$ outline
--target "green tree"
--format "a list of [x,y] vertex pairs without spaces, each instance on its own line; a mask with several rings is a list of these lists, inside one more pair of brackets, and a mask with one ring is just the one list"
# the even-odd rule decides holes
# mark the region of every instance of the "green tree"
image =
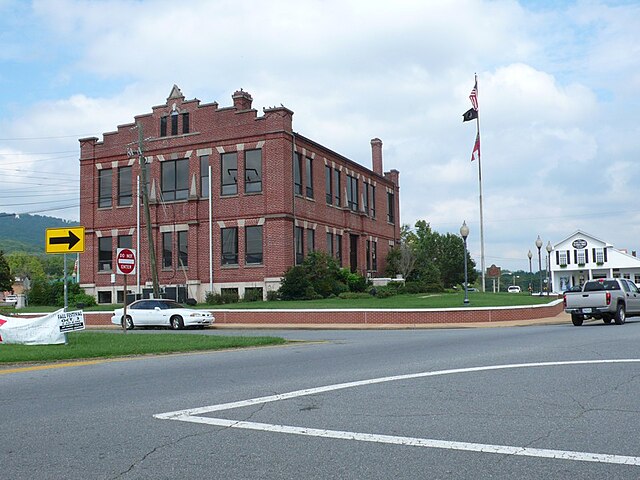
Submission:
[[[440,235],[438,242],[439,247],[438,258],[438,262],[440,270],[442,283],[447,287],[451,287],[455,285],[464,284],[464,242],[462,238],[448,232],[446,235]],[[477,278],[477,273],[475,269],[475,263],[467,250],[467,259],[468,279],[469,283],[474,283]]]
[[[64,272],[64,256],[57,254],[48,254],[50,255],[45,255],[42,261],[44,272],[48,277],[58,279],[63,278]],[[75,259],[75,255],[69,255],[67,259],[67,274],[70,278],[73,270]]]
[[33,280],[46,277],[42,262],[38,256],[24,252],[14,252],[6,256],[12,273],[16,277],[27,277]]
[[442,287],[441,272],[438,262],[439,250],[437,244],[439,235],[431,229],[430,224],[423,220],[418,220],[415,225],[415,241],[416,261],[414,273],[407,279],[420,282],[429,285],[437,285]]
[[[39,306],[49,306],[64,307],[64,281],[50,281],[43,278],[39,278],[33,281],[29,294],[29,301],[30,305]],[[86,294],[82,288],[76,283],[68,283],[67,288],[67,299],[69,307],[75,307],[79,302],[87,306],[92,306],[96,304],[94,298]]]
[[417,259],[416,244],[416,236],[412,233],[409,224],[403,224],[401,227],[400,244],[393,247],[389,252],[387,256],[386,263],[385,274],[390,277],[394,277],[399,274],[405,279],[409,278],[414,271]]
[[[403,228],[401,235],[401,246],[393,249],[388,260],[391,264],[391,271],[402,273],[403,263],[405,267],[404,278],[408,281],[417,282],[424,285],[430,290],[438,290],[444,287],[448,288],[464,282],[464,247],[462,238],[454,234],[448,233],[444,235],[432,230],[429,223],[423,220],[418,220],[413,232]],[[469,283],[473,283],[477,277],[474,261],[467,251],[468,279]]]
[[49,282],[44,277],[33,280],[29,293],[29,304],[36,306],[53,306],[56,302],[56,295],[52,288],[50,288]]
[[4,251],[0,251],[0,290],[5,291],[11,291],[14,281],[14,277],[11,273],[10,267],[4,255]]

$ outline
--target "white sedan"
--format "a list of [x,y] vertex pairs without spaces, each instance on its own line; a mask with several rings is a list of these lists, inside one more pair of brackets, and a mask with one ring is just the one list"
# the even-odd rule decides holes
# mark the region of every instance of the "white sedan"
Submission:
[[128,329],[132,329],[137,326],[143,327],[148,326],[165,326],[175,330],[195,326],[202,327],[209,326],[215,321],[214,317],[209,311],[187,308],[173,300],[163,299],[141,299],[133,302],[127,306],[127,312],[125,317],[123,308],[116,309],[111,319],[112,323],[117,325],[124,326]]

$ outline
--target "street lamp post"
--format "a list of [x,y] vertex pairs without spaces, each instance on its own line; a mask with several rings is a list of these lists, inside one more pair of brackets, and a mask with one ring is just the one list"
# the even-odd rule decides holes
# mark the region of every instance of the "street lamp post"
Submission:
[[533,257],[531,250],[529,250],[527,255],[529,260],[530,273],[529,282],[529,291],[531,295],[533,293],[532,284],[532,255]]
[[465,291],[464,303],[465,305],[469,304],[468,291],[468,278],[467,255],[467,238],[469,234],[469,228],[466,224],[466,221],[464,221],[460,229],[460,233],[463,239],[464,249],[464,293]]
[[541,240],[539,234],[536,240],[535,244],[538,250],[539,264],[539,269],[540,291],[539,295],[542,296],[542,281],[541,260],[541,248],[543,244],[543,241]]
[[551,289],[551,281],[552,279],[550,269],[551,269],[550,264],[551,266],[551,253],[553,249],[552,245],[551,245],[550,241],[549,241],[546,247],[546,249],[548,253],[548,258],[547,279],[547,296],[548,296]]

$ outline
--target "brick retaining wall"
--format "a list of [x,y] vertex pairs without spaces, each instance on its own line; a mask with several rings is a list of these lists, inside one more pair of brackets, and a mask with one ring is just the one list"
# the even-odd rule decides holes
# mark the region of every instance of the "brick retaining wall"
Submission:
[[[500,307],[427,309],[386,310],[382,309],[338,310],[251,310],[229,309],[211,309],[218,325],[294,325],[333,325],[337,324],[348,325],[420,325],[424,324],[493,322],[527,320],[554,317],[563,311],[563,301],[559,300],[549,304],[518,307]],[[112,312],[85,312],[85,321],[88,326],[96,326],[111,325],[110,320]]]

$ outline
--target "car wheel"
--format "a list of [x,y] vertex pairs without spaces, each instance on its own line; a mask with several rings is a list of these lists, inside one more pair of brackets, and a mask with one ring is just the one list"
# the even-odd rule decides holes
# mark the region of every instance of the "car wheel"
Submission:
[[615,321],[616,325],[621,325],[625,323],[626,317],[625,307],[624,304],[620,303],[617,308],[615,316]]
[[613,319],[609,316],[604,316],[603,318],[603,322],[606,324],[611,324],[612,320]]
[[581,326],[583,323],[583,315],[573,314],[571,316],[572,322],[574,326]]
[[171,329],[178,330],[183,328],[184,326],[183,320],[179,316],[175,316],[170,319],[170,325]]
[[132,318],[128,315],[122,320],[123,329],[124,328],[126,328],[128,330],[132,330],[134,327],[134,323]]

